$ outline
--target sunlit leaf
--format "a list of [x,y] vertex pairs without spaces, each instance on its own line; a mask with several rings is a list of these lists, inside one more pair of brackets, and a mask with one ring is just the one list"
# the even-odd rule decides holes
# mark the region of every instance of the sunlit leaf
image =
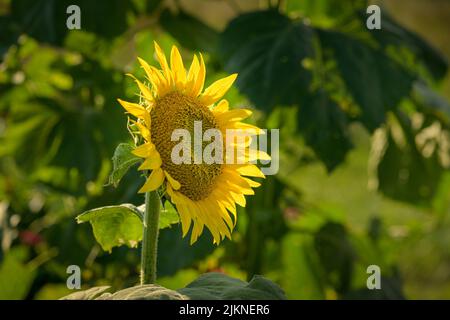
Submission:
[[109,183],[117,187],[119,183],[122,178],[130,168],[142,159],[132,153],[133,148],[130,144],[124,143],[120,143],[117,147],[112,158],[113,166],[113,170],[109,178]]

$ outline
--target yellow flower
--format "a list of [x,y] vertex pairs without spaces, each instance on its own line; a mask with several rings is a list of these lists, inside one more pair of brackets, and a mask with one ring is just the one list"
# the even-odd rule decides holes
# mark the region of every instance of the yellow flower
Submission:
[[[191,244],[195,242],[206,226],[213,235],[214,242],[218,243],[226,237],[231,238],[231,233],[236,223],[236,204],[245,207],[246,203],[245,195],[254,194],[253,189],[261,184],[246,177],[265,177],[259,168],[250,162],[257,159],[271,159],[265,152],[250,149],[251,136],[263,133],[261,129],[240,121],[252,114],[250,110],[242,109],[229,110],[228,101],[221,98],[235,81],[237,73],[215,82],[203,91],[206,71],[202,55],[194,56],[189,71],[185,70],[181,56],[177,48],[173,46],[171,51],[170,66],[160,46],[155,42],[156,57],[162,69],[157,69],[138,57],[140,64],[146,73],[149,86],[134,78],[141,93],[141,104],[118,100],[126,111],[137,118],[136,124],[143,138],[144,143],[136,147],[133,153],[145,159],[139,169],[152,171],[139,192],[147,192],[155,190],[162,186],[179,213],[184,237],[192,226]],[[185,129],[192,134],[194,130],[194,121],[201,121],[203,133],[209,129],[218,129],[221,134],[223,147],[244,147],[245,151],[238,164],[225,161],[224,155],[222,163],[185,163],[177,164],[172,161],[172,151],[177,142],[172,140],[172,134],[175,129]],[[252,130],[251,134],[242,140],[227,140],[227,129]]]

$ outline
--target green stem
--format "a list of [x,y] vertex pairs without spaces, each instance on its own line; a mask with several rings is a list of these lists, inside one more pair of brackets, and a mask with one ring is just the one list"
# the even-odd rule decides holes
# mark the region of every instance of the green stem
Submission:
[[160,199],[156,190],[145,194],[145,210],[143,222],[143,233],[141,259],[141,285],[146,284],[155,283],[156,279],[157,253],[157,249],[159,225],[160,205]]

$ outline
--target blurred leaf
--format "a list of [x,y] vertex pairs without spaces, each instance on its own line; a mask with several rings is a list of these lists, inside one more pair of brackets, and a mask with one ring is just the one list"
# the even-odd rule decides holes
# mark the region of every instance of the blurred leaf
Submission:
[[311,96],[303,101],[298,112],[298,118],[299,128],[305,138],[306,142],[314,151],[317,156],[326,166],[328,171],[332,171],[337,165],[343,162],[348,151],[353,147],[348,130],[348,121],[347,116],[337,104],[333,101],[322,91],[317,94]]
[[347,21],[355,18],[355,13],[364,7],[367,7],[367,0],[354,0],[350,1],[334,0],[319,0],[309,1],[287,0],[286,3],[286,11],[292,14],[299,14],[303,17],[309,19],[314,26],[327,27],[333,27],[337,25],[343,24]]
[[182,294],[187,295],[190,299],[199,300],[217,300],[215,299],[224,300],[282,300],[286,299],[283,290],[277,285],[261,276],[256,276],[248,283],[238,279],[233,278],[221,273],[208,273],[202,275],[183,289],[177,290]]
[[[382,13],[382,29],[371,30],[371,33],[384,48],[391,46],[395,46],[397,51],[402,47],[406,47],[422,62],[423,62],[436,80],[443,78],[447,72],[448,64],[445,57],[423,39],[414,33],[408,30],[399,24],[384,10]],[[366,15],[362,14],[360,19],[364,20],[367,19]]]
[[286,292],[289,299],[325,299],[325,284],[323,270],[316,252],[313,245],[313,238],[308,235],[290,233],[283,239],[282,248],[282,260],[283,268],[281,285]]
[[421,111],[426,114],[431,115],[435,117],[448,128],[450,129],[450,103],[443,97],[431,89],[425,83],[421,82],[415,82],[413,88],[413,98],[416,104]]
[[344,295],[342,299],[349,300],[404,300],[405,298],[401,285],[401,281],[397,278],[391,278],[381,277],[381,289],[373,290],[366,288],[362,288],[351,291]]
[[312,79],[311,73],[303,67],[302,61],[314,54],[311,41],[312,35],[312,30],[304,24],[292,21],[287,17],[275,11],[260,11],[243,14],[231,21],[221,36],[219,50],[225,64],[225,69],[230,72],[238,72],[239,76],[236,83],[239,89],[250,98],[256,107],[268,110],[277,105],[286,105],[299,104],[307,91]]
[[373,131],[385,121],[385,113],[389,110],[394,109],[403,98],[409,95],[412,85],[413,77],[397,63],[388,57],[380,50],[374,49],[367,44],[348,35],[342,33],[320,30],[318,32],[324,50],[331,50],[333,54],[333,58],[337,60],[338,67],[348,89],[361,109],[360,119],[367,129]]
[[106,38],[112,38],[124,32],[127,27],[127,17],[126,12],[132,9],[132,2],[128,0],[97,1],[81,0],[74,1],[70,0],[14,0],[11,5],[11,15],[18,33],[24,33],[28,34],[39,41],[59,45],[63,44],[63,39],[69,31],[66,26],[66,19],[70,16],[65,12],[70,5],[79,5],[81,12],[81,29],[94,32]]
[[450,138],[449,132],[442,129],[441,125],[437,121],[415,114],[415,122],[403,113],[391,117],[387,127],[376,132],[372,144],[371,161],[372,180],[370,184],[376,187],[386,195],[395,199],[421,205],[429,205],[438,188],[441,176],[447,171],[450,164],[450,151],[448,146]]
[[23,263],[27,255],[23,247],[16,247],[4,255],[4,259],[0,265],[0,300],[20,300],[26,298],[36,275],[36,270],[31,265]]
[[218,36],[217,32],[198,19],[189,15],[183,11],[179,11],[176,15],[170,12],[170,10],[165,10],[160,17],[160,22],[164,29],[180,43],[184,47],[194,51],[210,52],[214,52],[216,48]]
[[130,168],[142,159],[138,157],[132,153],[133,148],[130,144],[124,143],[120,143],[117,147],[112,158],[113,164],[113,170],[109,178],[109,184],[113,184],[116,188],[122,178]]
[[62,284],[48,283],[43,286],[37,293],[34,297],[34,300],[56,300],[63,296],[65,296],[71,294],[72,290],[67,287],[66,283]]
[[[166,228],[160,231],[158,243],[158,259],[157,274],[160,276],[167,276],[175,274],[179,270],[190,266],[212,253],[216,247],[212,243],[212,237],[206,232],[203,233],[195,244],[190,245],[189,238],[190,237],[189,232],[183,239],[181,231],[181,227],[179,224],[175,224],[170,228]],[[170,247],[170,250],[165,249]]]
[[347,237],[347,232],[342,224],[340,224],[333,222],[328,222],[320,228],[320,230],[314,235],[314,246],[320,259],[321,264],[325,271],[328,282],[341,294],[347,292],[350,288],[353,270],[353,264],[356,257],[352,246]]

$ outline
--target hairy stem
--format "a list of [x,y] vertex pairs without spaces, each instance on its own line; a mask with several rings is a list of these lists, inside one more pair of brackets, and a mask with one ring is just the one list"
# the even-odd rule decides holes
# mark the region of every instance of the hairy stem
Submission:
[[141,257],[141,285],[146,284],[155,283],[156,279],[157,254],[157,250],[159,226],[160,204],[159,196],[156,190],[151,192],[147,192],[145,195],[145,210],[143,222],[143,233]]

